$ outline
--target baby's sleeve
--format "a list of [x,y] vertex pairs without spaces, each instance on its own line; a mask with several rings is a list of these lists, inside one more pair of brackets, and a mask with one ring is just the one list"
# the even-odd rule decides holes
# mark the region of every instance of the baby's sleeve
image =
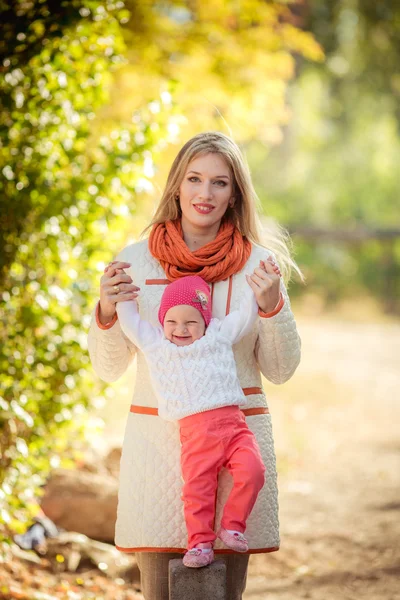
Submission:
[[132,300],[131,301],[121,302],[117,303],[116,308],[121,329],[128,338],[131,341],[138,347],[143,350],[157,340],[160,336],[159,330],[150,323],[140,317],[136,301]]
[[252,327],[256,320],[258,315],[258,305],[254,293],[248,284],[245,289],[240,304],[239,309],[231,312],[221,321],[220,329],[220,333],[230,340],[232,344],[236,343],[251,331]]

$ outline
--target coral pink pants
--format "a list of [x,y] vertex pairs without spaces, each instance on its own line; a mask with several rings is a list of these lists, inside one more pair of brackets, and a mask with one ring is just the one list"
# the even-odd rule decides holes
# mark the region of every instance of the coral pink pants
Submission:
[[188,549],[192,548],[202,542],[214,542],[215,538],[214,525],[218,474],[222,467],[227,467],[233,478],[233,486],[224,508],[221,523],[222,527],[244,533],[246,526],[246,522],[265,480],[265,469],[256,439],[246,424],[244,415],[237,406],[228,406],[191,415],[180,420],[181,458],[182,474],[184,481],[182,492],[185,519],[188,533]]

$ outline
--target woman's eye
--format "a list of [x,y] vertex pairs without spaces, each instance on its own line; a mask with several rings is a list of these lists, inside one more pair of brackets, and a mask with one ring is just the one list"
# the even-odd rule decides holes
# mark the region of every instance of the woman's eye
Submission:
[[[227,184],[228,183],[222,180],[218,180],[213,183],[215,183],[220,187],[225,187]],[[191,182],[195,182],[200,181],[198,177],[196,176],[192,176],[187,179]]]

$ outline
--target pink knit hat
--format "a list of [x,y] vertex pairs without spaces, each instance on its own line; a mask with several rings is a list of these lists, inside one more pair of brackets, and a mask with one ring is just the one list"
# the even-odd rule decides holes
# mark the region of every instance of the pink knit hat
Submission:
[[163,326],[166,313],[172,307],[180,305],[187,305],[192,306],[200,311],[207,327],[211,319],[211,298],[210,289],[207,283],[200,277],[196,275],[183,277],[167,285],[162,297],[158,314],[159,321]]

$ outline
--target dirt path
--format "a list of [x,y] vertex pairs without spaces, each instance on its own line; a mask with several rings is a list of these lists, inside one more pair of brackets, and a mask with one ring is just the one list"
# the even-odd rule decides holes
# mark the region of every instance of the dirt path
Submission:
[[352,323],[326,319],[314,320],[303,319],[298,321],[303,343],[303,358],[301,366],[293,379],[282,387],[266,385],[274,426],[278,458],[280,498],[281,551],[270,555],[252,556],[245,600],[293,600],[304,598],[323,600],[400,600],[400,323]]

